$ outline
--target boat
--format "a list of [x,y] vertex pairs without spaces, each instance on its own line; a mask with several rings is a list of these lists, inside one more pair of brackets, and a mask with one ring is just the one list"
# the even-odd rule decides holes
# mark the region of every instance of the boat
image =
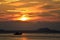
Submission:
[[22,35],[22,32],[17,32],[15,33],[13,34],[15,35]]

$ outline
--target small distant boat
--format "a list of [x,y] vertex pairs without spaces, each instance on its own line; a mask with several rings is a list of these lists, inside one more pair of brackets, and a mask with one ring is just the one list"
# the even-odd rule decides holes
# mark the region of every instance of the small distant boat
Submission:
[[15,33],[13,34],[15,35],[22,35],[22,32],[17,32]]

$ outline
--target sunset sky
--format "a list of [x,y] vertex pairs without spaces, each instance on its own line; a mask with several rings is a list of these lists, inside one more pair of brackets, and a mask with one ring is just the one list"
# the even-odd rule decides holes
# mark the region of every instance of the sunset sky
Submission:
[[0,22],[3,21],[1,22],[6,21],[18,21],[16,20],[25,21],[29,21],[32,22],[30,21],[35,22],[41,21],[40,22],[46,21],[49,22],[60,22],[60,0],[0,0]]

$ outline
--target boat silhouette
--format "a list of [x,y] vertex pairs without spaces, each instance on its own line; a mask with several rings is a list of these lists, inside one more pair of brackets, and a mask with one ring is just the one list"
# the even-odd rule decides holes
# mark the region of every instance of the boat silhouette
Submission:
[[15,35],[22,35],[22,32],[17,32],[15,33],[13,34]]

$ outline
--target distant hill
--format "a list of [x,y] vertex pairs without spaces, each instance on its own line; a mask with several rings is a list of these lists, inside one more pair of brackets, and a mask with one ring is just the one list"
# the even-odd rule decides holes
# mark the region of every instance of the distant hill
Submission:
[[44,33],[60,33],[60,31],[54,30],[47,28],[41,28],[37,30],[37,32]]

